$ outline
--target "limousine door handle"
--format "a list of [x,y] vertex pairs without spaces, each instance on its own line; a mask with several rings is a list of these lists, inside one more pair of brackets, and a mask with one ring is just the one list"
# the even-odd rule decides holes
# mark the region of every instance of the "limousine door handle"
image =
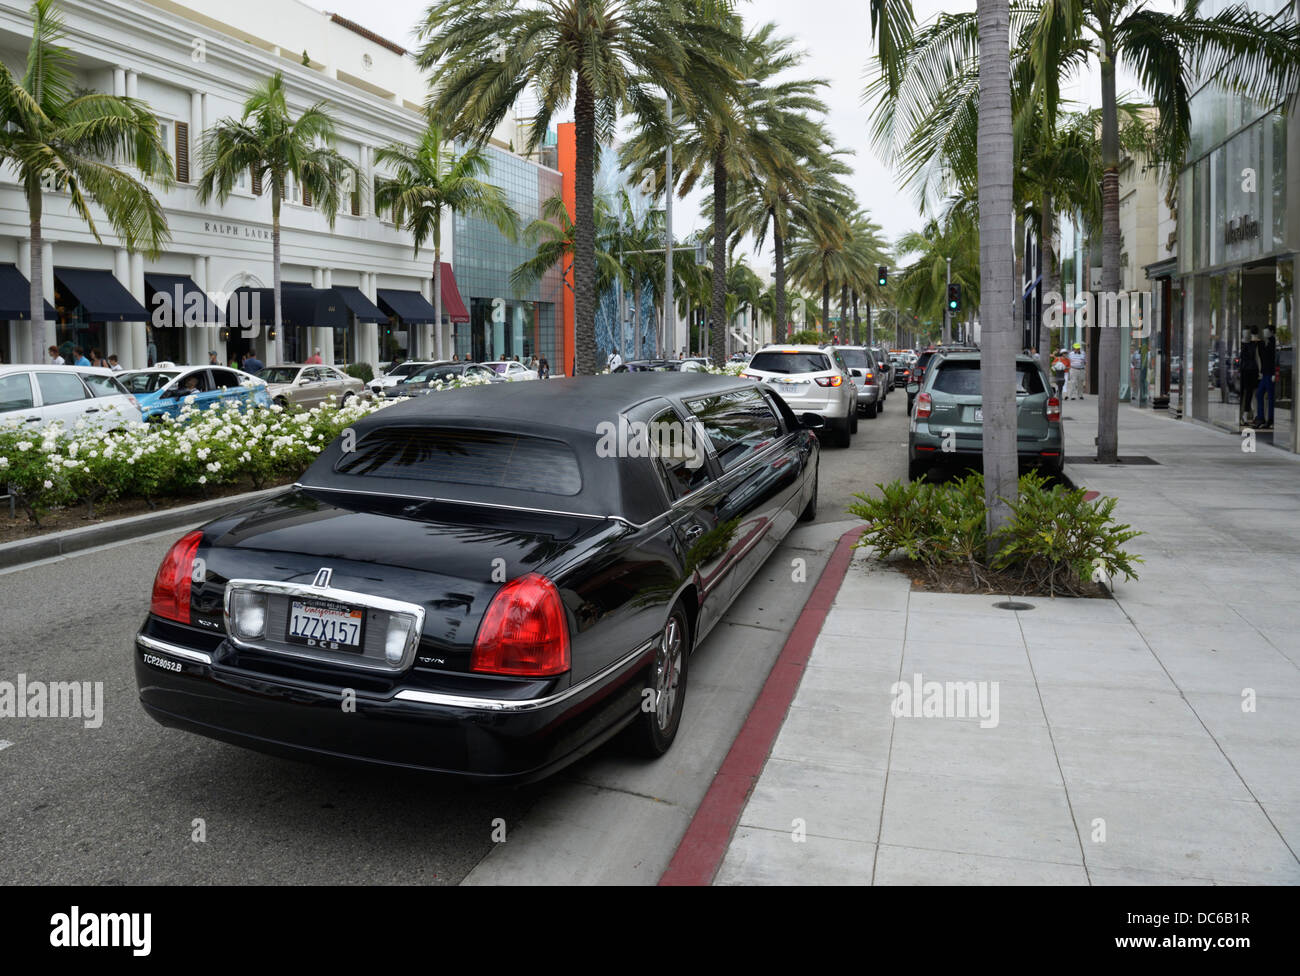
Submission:
[[705,531],[704,526],[698,523],[692,523],[684,528],[682,533],[685,540],[689,543],[696,541],[699,537],[703,535]]

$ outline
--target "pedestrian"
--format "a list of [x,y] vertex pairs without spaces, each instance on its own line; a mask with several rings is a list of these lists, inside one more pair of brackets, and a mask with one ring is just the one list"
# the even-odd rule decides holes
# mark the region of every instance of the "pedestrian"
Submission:
[[309,365],[319,365],[323,364],[323,359],[321,355],[321,351],[318,346],[314,351],[313,355],[304,362]]
[[54,345],[52,345],[47,349],[51,359],[51,365],[65,365],[66,363],[64,357],[60,355],[58,347]]
[[219,361],[216,352],[211,349],[208,354],[209,356],[209,365],[219,365]]
[[153,334],[152,328],[146,325],[146,333],[147,343],[146,347],[147,357],[147,366],[151,367],[155,365],[157,360],[157,349]]
[[1067,388],[1067,399],[1084,399],[1084,376],[1086,365],[1086,358],[1081,342],[1075,342],[1069,355],[1070,368],[1069,373],[1069,382]]
[[117,354],[109,354],[107,361],[110,369],[115,372],[123,370],[123,367],[120,365]]
[[107,368],[107,361],[101,355],[100,351],[96,348],[92,348],[89,355],[89,361],[92,366],[99,368]]
[[78,346],[74,346],[73,351],[73,365],[80,367],[90,366],[91,362],[85,355],[84,350]]
[[263,362],[255,356],[255,352],[249,351],[246,355],[243,364],[243,370],[251,374],[255,374],[264,368]]
[[1063,399],[1070,363],[1066,349],[1062,348],[1057,353],[1051,363],[1052,378],[1057,400]]
[[1240,423],[1245,426],[1254,426],[1254,410],[1253,403],[1261,375],[1260,336],[1258,332],[1252,329],[1247,338],[1242,344],[1240,356]]
[[550,375],[550,367],[548,361],[545,357],[542,357],[538,364],[538,373],[540,379],[548,379]]
[[[1274,423],[1276,355],[1276,339],[1271,329],[1265,328],[1258,346],[1260,367],[1260,374],[1257,390],[1256,428],[1262,430],[1272,430]],[[1267,400],[1267,412],[1264,411]]]

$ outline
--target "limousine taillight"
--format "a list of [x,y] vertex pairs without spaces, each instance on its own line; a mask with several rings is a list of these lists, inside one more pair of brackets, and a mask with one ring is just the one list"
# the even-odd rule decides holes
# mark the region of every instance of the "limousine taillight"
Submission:
[[171,547],[159,566],[153,586],[150,612],[163,618],[187,624],[191,624],[191,585],[195,556],[203,536],[202,530],[195,530],[184,536]]
[[473,650],[471,668],[476,672],[518,676],[540,677],[557,675],[570,670],[570,641],[565,612],[558,590],[552,582],[539,574],[531,573],[505,584],[493,599],[479,628]]

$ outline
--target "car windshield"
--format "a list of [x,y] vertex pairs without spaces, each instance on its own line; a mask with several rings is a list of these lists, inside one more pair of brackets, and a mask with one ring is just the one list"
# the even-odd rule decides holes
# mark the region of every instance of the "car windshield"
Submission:
[[385,375],[400,377],[407,376],[417,369],[423,368],[422,364],[409,362],[400,364],[391,370]]
[[397,426],[378,429],[362,438],[355,450],[344,454],[334,467],[338,474],[531,491],[566,496],[577,495],[583,482],[577,458],[571,447],[561,441],[504,432],[464,429]]
[[751,369],[780,374],[792,374],[822,372],[832,369],[826,355],[818,352],[792,351],[769,351],[757,353],[749,365]]
[[180,375],[179,371],[142,371],[121,374],[119,380],[131,394],[146,394],[156,392],[162,389],[172,380]]
[[[980,365],[978,360],[949,360],[940,365],[931,386],[931,391],[961,396],[981,396],[980,375]],[[1031,395],[1045,392],[1037,366],[1027,363],[1016,363],[1017,395]]]
[[865,350],[848,348],[838,350],[848,368],[868,368],[870,364]]
[[267,367],[254,374],[268,383],[280,384],[293,382],[297,376],[299,371],[298,367]]

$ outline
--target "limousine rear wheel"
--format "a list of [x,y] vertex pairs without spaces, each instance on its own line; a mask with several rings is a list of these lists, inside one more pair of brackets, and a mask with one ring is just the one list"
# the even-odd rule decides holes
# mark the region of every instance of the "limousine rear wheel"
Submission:
[[682,715],[686,690],[688,662],[691,648],[691,632],[684,606],[679,599],[674,605],[661,633],[660,645],[651,670],[650,686],[646,690],[651,693],[643,696],[641,711],[631,730],[630,743],[636,753],[653,758],[665,754],[673,743]]
[[799,517],[800,522],[811,522],[816,518],[817,510],[818,488],[818,477],[819,469],[815,469],[814,474],[811,496],[807,504]]

